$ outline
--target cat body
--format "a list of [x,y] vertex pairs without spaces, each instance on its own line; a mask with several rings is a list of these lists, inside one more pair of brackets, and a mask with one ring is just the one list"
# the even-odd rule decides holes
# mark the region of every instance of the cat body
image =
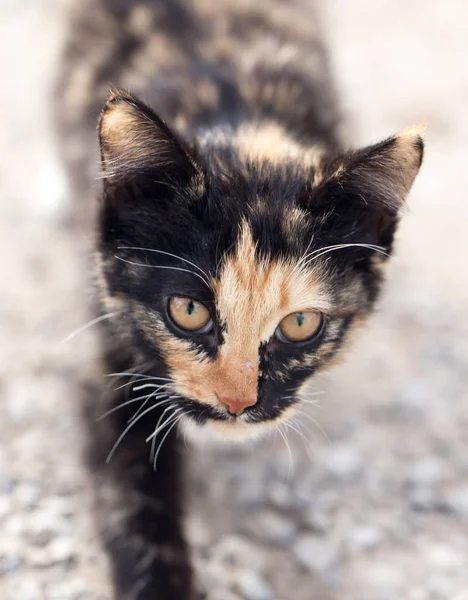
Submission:
[[[311,3],[268,0],[262,2],[102,0],[85,3],[73,20],[59,97],[63,146],[78,211],[91,212],[83,204],[92,197],[99,159],[92,156],[98,116],[101,159],[98,190],[97,311],[100,322],[104,370],[115,378],[105,390],[91,392],[85,407],[91,438],[89,460],[96,478],[97,506],[104,543],[111,556],[117,598],[188,600],[196,596],[182,525],[183,455],[178,431],[186,425],[232,440],[258,435],[290,417],[315,373],[331,365],[353,332],[370,314],[381,288],[400,209],[422,162],[422,132],[412,128],[367,148],[348,152],[339,148],[336,132],[336,110],[324,52]],[[107,414],[96,422],[98,409]]]

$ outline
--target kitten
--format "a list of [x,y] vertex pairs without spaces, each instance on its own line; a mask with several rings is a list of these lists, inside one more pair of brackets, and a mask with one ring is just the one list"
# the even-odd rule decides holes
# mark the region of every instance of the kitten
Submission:
[[[116,598],[186,600],[196,597],[182,524],[182,458],[178,430],[186,423],[219,436],[238,439],[257,434],[290,417],[312,375],[332,365],[353,331],[364,323],[379,295],[401,209],[422,161],[423,147],[420,129],[408,129],[377,144],[353,151],[344,151],[337,144],[335,104],[312,5],[305,2],[177,0],[99,0],[79,9],[66,55],[67,67],[61,86],[62,131],[74,192],[82,202],[91,196],[93,128],[108,82],[134,90],[136,95],[113,89],[99,118],[102,184],[98,217],[98,313],[101,317],[104,369],[121,377],[103,392],[107,418],[96,421],[97,391],[86,405],[92,442],[89,455],[95,475],[102,536],[113,562]],[[158,110],[158,115],[137,97],[141,94]]]

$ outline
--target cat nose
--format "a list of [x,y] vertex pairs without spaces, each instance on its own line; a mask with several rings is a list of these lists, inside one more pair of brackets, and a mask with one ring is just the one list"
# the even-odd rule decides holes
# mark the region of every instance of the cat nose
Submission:
[[220,402],[225,405],[231,415],[240,416],[244,411],[248,407],[252,406],[256,404],[256,398],[252,398],[244,397],[240,399],[233,397],[220,395],[219,398]]

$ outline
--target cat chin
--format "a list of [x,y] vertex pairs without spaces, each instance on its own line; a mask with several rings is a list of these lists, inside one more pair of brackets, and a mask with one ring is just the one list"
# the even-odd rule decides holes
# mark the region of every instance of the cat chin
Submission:
[[258,422],[251,422],[240,419],[223,421],[211,419],[202,425],[198,424],[188,417],[181,419],[179,426],[184,436],[194,442],[203,444],[209,436],[211,441],[220,441],[238,443],[255,441],[265,436],[275,430],[280,423],[294,412],[294,407],[290,406],[277,419]]
[[210,419],[202,425],[198,424],[189,418],[182,418],[180,424],[180,428],[184,436],[185,436],[193,442],[202,444],[206,441],[208,436],[212,441],[221,441],[240,442],[256,440],[262,437],[275,428],[275,421],[267,421],[255,423],[240,420],[230,421],[219,421]]

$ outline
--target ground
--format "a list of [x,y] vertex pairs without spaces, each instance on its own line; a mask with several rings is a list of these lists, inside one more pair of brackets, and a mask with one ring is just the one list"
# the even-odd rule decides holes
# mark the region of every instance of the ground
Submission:
[[[466,163],[468,135],[467,6],[465,1],[328,0],[325,19],[344,116],[343,135],[352,143],[370,143],[406,126],[423,121],[428,124],[426,159],[406,210],[390,281],[377,314],[349,353],[346,363],[315,384],[320,405],[300,420],[307,444],[291,432],[291,457],[280,436],[246,449],[207,448],[193,453],[193,481],[188,524],[200,580],[211,600],[468,600],[468,272],[465,263],[468,174]],[[95,350],[91,331],[62,344],[63,338],[86,321],[86,242],[64,226],[68,209],[66,187],[53,139],[50,95],[66,17],[66,0],[4,0],[0,6],[1,69],[3,81],[0,91],[0,224],[2,288],[0,295],[0,597],[5,600],[108,600],[107,565],[96,538],[89,510],[90,484],[80,464],[81,435],[77,415],[77,374],[92,363]]]

